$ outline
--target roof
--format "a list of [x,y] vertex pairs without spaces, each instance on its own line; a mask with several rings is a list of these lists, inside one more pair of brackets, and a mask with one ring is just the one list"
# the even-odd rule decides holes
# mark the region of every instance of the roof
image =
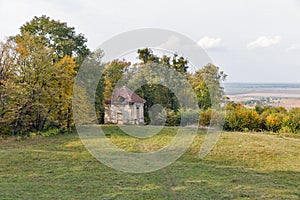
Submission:
[[134,92],[125,86],[123,86],[123,87],[115,89],[112,95],[112,98],[113,102],[118,102],[123,101],[119,99],[122,98],[124,98],[123,102],[125,99],[127,103],[145,103],[146,101],[146,100],[142,98]]

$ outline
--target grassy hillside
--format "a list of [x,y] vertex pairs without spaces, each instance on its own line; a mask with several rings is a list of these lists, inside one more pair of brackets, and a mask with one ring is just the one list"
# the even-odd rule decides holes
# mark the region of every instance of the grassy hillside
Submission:
[[[77,134],[61,135],[44,138],[36,138],[19,141],[11,139],[0,142],[0,199],[125,199],[300,199],[300,140],[296,138],[288,138],[270,135],[247,133],[223,133],[217,145],[205,159],[201,160],[197,157],[204,135],[200,130],[195,141],[191,147],[182,158],[168,167],[155,172],[143,174],[134,174],[119,172],[109,168],[99,162],[90,155],[80,141]],[[175,133],[174,128],[167,128],[160,134],[150,139],[139,140],[131,138],[121,133],[117,127],[104,127],[111,140],[116,144],[130,151],[153,151],[162,147],[170,141]]]

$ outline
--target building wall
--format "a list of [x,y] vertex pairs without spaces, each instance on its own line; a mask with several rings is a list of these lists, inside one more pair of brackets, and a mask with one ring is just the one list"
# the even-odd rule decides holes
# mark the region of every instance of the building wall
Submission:
[[104,122],[106,123],[125,124],[132,124],[143,125],[144,123],[144,104],[142,103],[127,104],[123,104],[119,103],[121,104],[114,104],[106,105],[105,110]]

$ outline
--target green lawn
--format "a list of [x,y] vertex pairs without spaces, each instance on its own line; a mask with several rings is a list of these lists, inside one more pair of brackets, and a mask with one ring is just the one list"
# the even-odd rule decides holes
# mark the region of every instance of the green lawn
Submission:
[[[203,160],[198,159],[198,152],[205,135],[200,130],[191,148],[177,161],[168,167],[158,171],[144,174],[133,174],[116,171],[100,163],[89,154],[80,141],[78,135],[74,134],[35,138],[17,141],[11,138],[5,141],[0,141],[0,199],[143,199],[300,199],[300,138],[289,138],[272,135],[253,133],[224,133],[211,153]],[[166,128],[158,135],[149,139],[133,139],[121,133],[117,127],[108,126],[104,128],[112,141],[119,146],[131,151],[153,151],[162,147],[170,141],[175,133],[176,128]]]

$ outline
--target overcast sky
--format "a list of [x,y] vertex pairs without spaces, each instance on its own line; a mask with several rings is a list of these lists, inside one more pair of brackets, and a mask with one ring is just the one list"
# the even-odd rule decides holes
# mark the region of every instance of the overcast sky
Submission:
[[149,1],[135,0],[108,0],[104,1],[74,0],[49,0],[45,1],[39,0],[0,0],[0,38],[17,34],[21,25],[35,16],[47,15],[54,19],[67,22],[69,26],[74,26],[77,32],[83,33],[88,39],[88,46],[93,50],[102,43],[113,36],[123,32],[141,28],[160,28],[172,30],[188,36],[204,48],[215,63],[229,75],[228,82],[300,82],[300,0],[190,0],[181,1],[177,0],[153,0]]

